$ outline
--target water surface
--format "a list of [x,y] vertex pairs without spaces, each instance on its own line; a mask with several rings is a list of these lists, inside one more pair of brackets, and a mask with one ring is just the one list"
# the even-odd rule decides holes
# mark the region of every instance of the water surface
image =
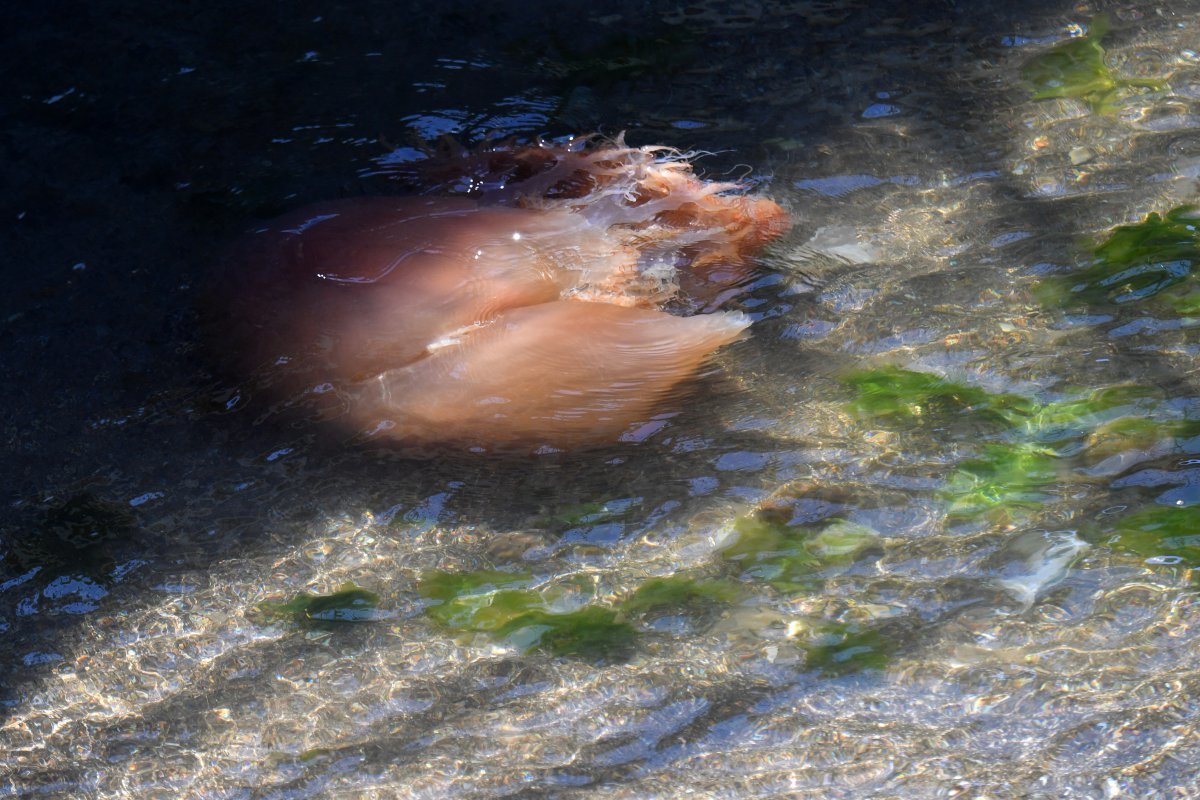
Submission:
[[[1196,587],[1200,426],[1189,212],[1179,212],[1163,246],[1145,220],[1196,201],[1200,161],[1200,10],[1194,3],[978,7],[706,2],[651,13],[638,4],[476,11],[472,6],[304,3],[284,16],[210,4],[195,12],[78,7],[55,23],[26,8],[4,56],[4,243],[5,516],[0,581],[0,796],[23,797],[1193,797],[1200,746]],[[443,132],[471,145],[488,135],[555,136],[591,130],[696,151],[709,178],[741,177],[793,211],[794,231],[767,251],[753,289],[736,306],[756,319],[750,338],[721,351],[722,377],[703,380],[688,411],[641,445],[521,461],[420,460],[332,440],[215,373],[197,334],[196,298],[226,246],[254,223],[315,200],[398,191],[388,168]]]

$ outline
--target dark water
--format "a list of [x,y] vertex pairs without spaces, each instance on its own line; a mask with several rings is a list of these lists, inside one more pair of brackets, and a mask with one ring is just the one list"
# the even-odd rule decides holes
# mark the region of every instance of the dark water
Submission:
[[[0,62],[3,242],[4,513],[0,583],[0,797],[1196,797],[1200,736],[1198,617],[1200,394],[1196,386],[1197,312],[1188,290],[1196,239],[1185,211],[1165,234],[1144,221],[1196,201],[1200,162],[1200,8],[1193,3],[911,5],[808,2],[495,6],[308,2],[278,7],[58,4],[13,10]],[[196,299],[224,248],[254,223],[315,200],[397,191],[381,157],[446,132],[471,145],[488,136],[626,132],[632,144],[662,143],[697,152],[709,178],[741,177],[792,210],[796,227],[763,256],[761,277],[739,308],[757,318],[750,338],[721,351],[724,378],[704,382],[689,412],[641,446],[524,462],[412,461],[386,451],[340,445],[213,373],[197,332]],[[281,603],[358,586],[317,609]]]

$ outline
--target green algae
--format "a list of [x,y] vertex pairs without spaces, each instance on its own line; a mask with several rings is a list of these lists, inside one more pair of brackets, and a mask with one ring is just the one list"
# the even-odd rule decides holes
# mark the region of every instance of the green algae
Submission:
[[542,606],[544,602],[542,595],[528,588],[534,582],[528,573],[518,573],[484,570],[475,572],[457,573],[439,571],[426,574],[418,584],[418,592],[428,603],[425,609],[427,615],[444,626],[455,629],[478,631],[495,631],[505,626],[516,617]]
[[319,595],[301,593],[286,603],[266,602],[259,605],[258,609],[266,616],[286,621],[304,628],[330,630],[343,624],[367,622],[379,619],[378,607],[380,598],[374,593],[347,582],[336,591],[329,594]]
[[1118,519],[1114,524],[1101,528],[1095,537],[1116,551],[1146,559],[1153,565],[1192,568],[1200,567],[1200,506],[1169,506],[1159,505],[1141,509]]
[[693,610],[699,607],[729,604],[738,600],[742,593],[742,588],[736,583],[724,580],[698,579],[685,575],[673,575],[668,577],[650,579],[641,584],[620,606],[622,613],[632,616],[667,610]]
[[1054,277],[1041,282],[1034,290],[1042,304],[1050,307],[1091,306],[1145,301],[1151,298],[1180,314],[1187,315],[1200,311],[1200,292],[1191,277],[1200,259],[1200,212],[1195,205],[1183,205],[1162,214],[1151,213],[1141,222],[1117,227],[1105,240],[1089,248],[1092,258],[1089,266],[1072,274]]
[[1101,424],[1087,436],[1084,443],[1083,461],[1088,464],[1094,464],[1123,453],[1154,450],[1170,452],[1181,448],[1188,452],[1195,452],[1197,443],[1188,441],[1200,435],[1200,422],[1186,419],[1158,419],[1142,417],[1123,417]]
[[855,393],[848,407],[850,412],[860,419],[873,419],[891,425],[910,425],[924,419],[945,419],[955,416],[967,415],[971,418],[1011,426],[1026,418],[1034,407],[1034,402],[1015,394],[992,393],[980,388],[949,381],[929,373],[908,370],[892,366],[852,372],[843,380]]
[[1162,393],[1157,388],[1130,384],[1119,384],[1097,389],[1066,399],[1044,404],[1029,419],[1028,430],[1035,439],[1045,442],[1061,441],[1065,439],[1076,438],[1107,422],[1134,414],[1143,415],[1148,413],[1161,403]]
[[720,550],[723,558],[740,566],[742,580],[765,582],[783,592],[810,591],[816,588],[823,573],[832,568],[843,568],[853,563],[861,553],[879,541],[879,534],[869,527],[845,520],[835,520],[821,529],[788,526],[762,515],[752,514],[739,518],[734,524],[735,539]]
[[942,497],[950,503],[946,514],[953,520],[973,518],[982,515],[1009,519],[1022,516],[1021,512],[1038,508],[1054,497],[1045,489],[1060,479],[1062,467],[1058,453],[1031,442],[985,444],[978,457],[962,461],[941,490]]
[[643,581],[633,593],[614,606],[592,603],[563,611],[565,593],[561,587],[537,587],[529,574],[485,570],[463,573],[437,571],[426,574],[418,584],[418,593],[428,602],[424,613],[444,627],[456,631],[485,634],[522,651],[542,650],[557,655],[609,660],[626,655],[636,640],[637,633],[630,620],[653,613],[674,610],[690,613],[733,603],[741,597],[742,588],[733,581],[697,578],[683,574]]
[[858,622],[817,621],[796,636],[798,647],[805,653],[808,666],[830,676],[842,675],[869,670],[883,670],[891,659],[896,644],[877,628]]
[[[1076,387],[1067,398],[1044,403],[1012,394],[995,394],[926,374],[892,367],[854,372],[845,380],[856,392],[847,405],[850,413],[901,428],[917,419],[952,414],[985,430],[973,456],[959,462],[947,476],[938,494],[946,503],[946,517],[950,524],[973,521],[1004,525],[1027,520],[1060,495],[1059,485],[1097,479],[1100,473],[1122,468],[1120,462],[1103,463],[1116,455],[1196,449],[1198,443],[1188,441],[1200,435],[1200,421],[1181,418],[1179,409],[1167,405],[1162,388],[1126,383],[1086,391]],[[750,518],[739,523],[739,537],[726,556],[744,558],[750,566],[746,575],[778,584],[812,585],[801,578],[821,570],[820,559],[764,518]],[[1120,247],[1107,252],[1126,255],[1138,252],[1136,247]],[[738,555],[738,548],[757,553],[750,559]]]
[[1027,440],[1053,447],[1061,454],[1068,453],[1081,464],[1090,465],[1121,453],[1160,447],[1175,448],[1186,440],[1200,436],[1200,422],[1180,417],[1180,410],[1167,404],[1162,390],[1156,387],[1121,384],[1098,389],[1078,397],[1047,404],[1031,419],[1027,429]]
[[1030,59],[1022,68],[1022,75],[1033,91],[1033,99],[1068,98],[1083,100],[1095,114],[1112,114],[1120,107],[1119,98],[1122,90],[1133,88],[1147,88],[1160,92],[1164,87],[1161,81],[1145,79],[1126,79],[1117,77],[1107,63],[1101,41],[1109,32],[1109,20],[1104,14],[1093,19],[1086,35],[1069,39]]
[[521,651],[544,650],[558,656],[573,656],[591,660],[613,660],[627,656],[636,639],[636,631],[629,623],[621,620],[615,610],[595,605],[589,605],[570,612],[560,613],[537,608],[518,615],[495,631],[496,638],[518,647]]
[[569,655],[593,659],[618,657],[626,653],[636,636],[633,627],[619,618],[615,610],[596,605],[588,605],[568,611],[560,610],[557,605],[564,592],[551,588],[534,588],[534,581],[529,574],[485,570],[465,573],[438,571],[427,573],[418,584],[418,593],[428,602],[424,613],[444,627],[461,632],[485,633],[522,651],[543,650],[559,655]]

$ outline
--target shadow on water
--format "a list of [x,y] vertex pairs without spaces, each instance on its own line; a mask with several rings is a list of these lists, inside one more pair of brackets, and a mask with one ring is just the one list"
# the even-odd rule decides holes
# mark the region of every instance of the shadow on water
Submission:
[[[712,159],[714,172],[764,157],[755,130],[779,130],[816,143],[844,121],[831,113],[862,93],[838,77],[847,65],[875,59],[890,83],[918,87],[927,121],[876,141],[902,164],[908,151],[935,151],[940,137],[975,137],[1003,150],[1010,131],[995,130],[993,84],[962,77],[1002,52],[991,31],[1014,31],[1029,15],[1046,16],[1046,3],[895,5],[876,1],[839,10],[832,23],[803,17],[785,24],[709,27],[706,20],[674,28],[652,19],[636,34],[580,25],[571,4],[514,4],[480,13],[469,3],[360,3],[351,15],[306,1],[277,16],[275,6],[150,4],[21,6],[0,57],[0,76],[10,101],[1,110],[5,227],[0,242],[6,257],[1,372],[5,385],[4,564],[0,569],[0,645],[6,653],[1,698],[11,709],[71,655],[81,623],[153,605],[177,574],[195,575],[222,560],[281,551],[331,516],[388,513],[492,531],[501,540],[550,508],[644,489],[643,508],[661,507],[692,476],[710,472],[714,454],[778,450],[778,441],[756,430],[722,432],[712,449],[695,454],[663,443],[532,461],[413,461],[383,450],[318,443],[309,430],[255,426],[234,399],[238,388],[211,380],[193,334],[195,291],[222,250],[248,223],[318,199],[389,191],[385,181],[358,173],[422,98],[412,79],[437,59],[486,52],[495,62],[453,85],[464,108],[491,109],[463,121],[470,137],[500,119],[499,101],[530,89],[549,98],[545,119],[506,124],[519,133],[628,129],[635,143],[659,140],[685,148],[737,147]],[[785,53],[772,72],[711,74],[711,100],[749,118],[728,140],[638,115],[669,94],[674,72],[715,52],[724,59],[737,50]],[[1067,230],[1094,196],[1044,203],[1003,173],[987,186],[1025,218],[1007,220],[1013,228]],[[787,369],[821,378],[829,364],[773,365],[752,339],[724,361],[747,370]],[[712,698],[705,720],[731,715],[754,698],[754,688],[729,686],[730,699]],[[1163,387],[1186,379],[1139,351],[1137,373]],[[428,716],[444,718],[472,695],[443,685]],[[928,44],[945,35],[978,43],[930,64]],[[166,725],[207,687],[197,686],[152,711]],[[781,122],[801,101],[771,105],[773,93],[810,98],[812,114]],[[478,663],[473,670],[537,672],[538,661]],[[682,420],[671,436],[705,438],[704,421]],[[282,662],[314,650],[299,640],[270,657]],[[642,3],[615,3],[612,14],[643,20]],[[801,197],[797,202],[797,241],[807,234]],[[672,44],[671,57],[655,62],[657,40]],[[1073,240],[1037,244],[1061,249],[1064,264]],[[71,604],[53,602],[50,589],[72,596]],[[336,131],[353,118],[349,139]]]

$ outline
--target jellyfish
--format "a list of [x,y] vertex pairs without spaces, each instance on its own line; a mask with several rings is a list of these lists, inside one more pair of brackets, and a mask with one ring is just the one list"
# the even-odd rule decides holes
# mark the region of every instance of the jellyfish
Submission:
[[620,138],[602,143],[585,140],[519,146],[500,144],[423,161],[418,168],[423,191],[412,196],[348,198],[303,208],[250,232],[234,250],[221,274],[220,346],[245,374],[287,404],[312,405],[355,435],[415,446],[440,445],[477,452],[569,450],[642,438],[685,407],[685,387],[718,348],[738,338],[750,324],[746,314],[721,309],[751,272],[751,256],[788,227],[787,213],[771,200],[746,194],[733,184],[703,181],[682,154],[668,148],[627,146]]

